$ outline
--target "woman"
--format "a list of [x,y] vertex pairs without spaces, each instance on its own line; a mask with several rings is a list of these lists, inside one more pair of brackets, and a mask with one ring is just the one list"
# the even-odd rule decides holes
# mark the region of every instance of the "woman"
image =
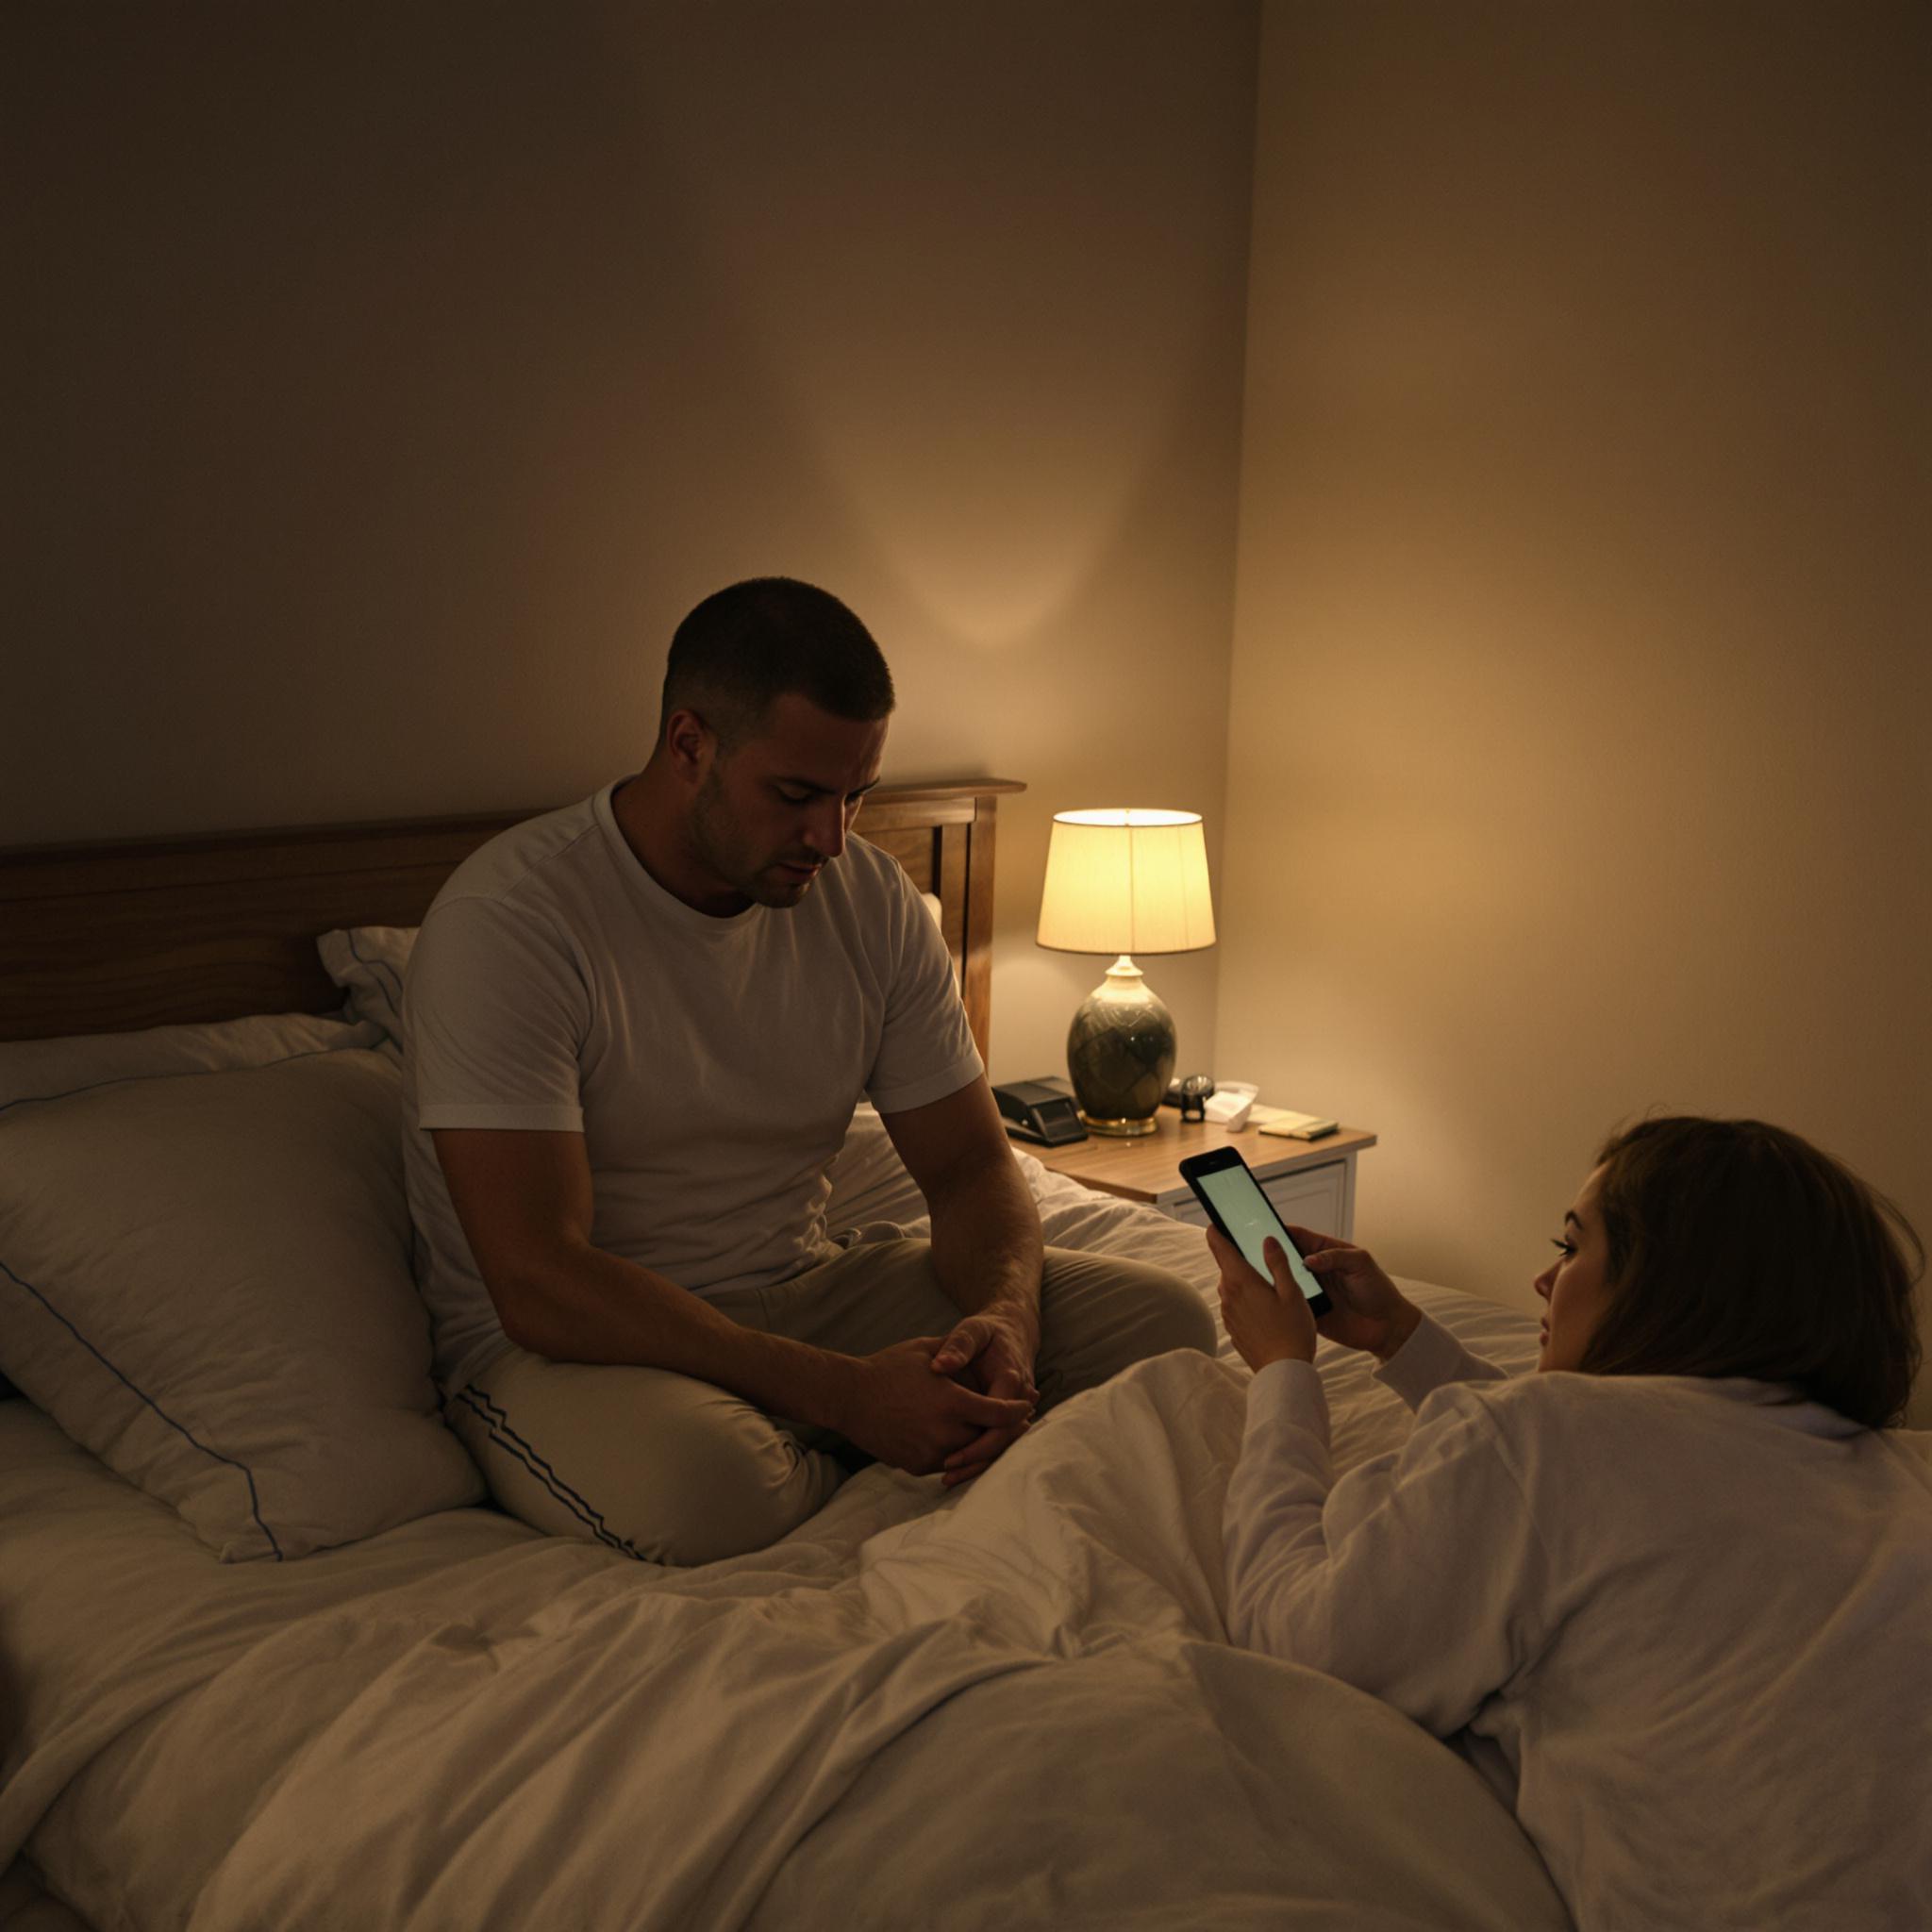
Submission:
[[[1507,1379],[1409,1303],[1363,1249],[1291,1229],[1334,1305],[1317,1324],[1273,1242],[1269,1284],[1216,1234],[1224,1319],[1255,1376],[1225,1516],[1230,1631],[1238,1643],[1324,1671],[1380,1697],[1462,1750],[1513,1807],[1583,1927],[1932,1927],[1932,1467],[1894,1434],[1921,1356],[1906,1248],[1924,1252],[1896,1209],[1797,1136],[1752,1121],[1653,1119],[1609,1140],[1564,1219],[1557,1257],[1534,1285],[1547,1305],[1537,1374]],[[1318,1328],[1338,1343],[1377,1355],[1377,1374],[1417,1411],[1407,1444],[1329,1483],[1326,1404],[1312,1362]]]

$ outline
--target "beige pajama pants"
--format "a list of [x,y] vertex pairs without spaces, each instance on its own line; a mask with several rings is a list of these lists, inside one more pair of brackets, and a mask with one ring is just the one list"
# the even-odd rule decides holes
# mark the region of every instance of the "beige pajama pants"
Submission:
[[[771,1417],[727,1391],[672,1372],[645,1367],[556,1363],[509,1344],[449,1399],[445,1410],[502,1507],[542,1531],[596,1540],[639,1558],[684,1566],[768,1546],[819,1510],[859,1458],[828,1431]],[[1140,1359],[1182,1347],[1214,1351],[1215,1324],[1201,1292],[1164,1270],[1115,1257],[1048,1247],[1041,1282],[1041,1345],[1035,1370],[1041,1411]],[[713,1306],[742,1324],[843,1354],[864,1356],[916,1336],[945,1334],[961,1317],[933,1274],[928,1242],[881,1228],[851,1237],[839,1254],[785,1283],[713,1297]]]

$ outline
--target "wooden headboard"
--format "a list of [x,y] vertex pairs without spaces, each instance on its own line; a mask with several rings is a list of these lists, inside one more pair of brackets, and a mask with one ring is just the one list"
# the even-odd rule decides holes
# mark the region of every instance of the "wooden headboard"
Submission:
[[[476,846],[532,813],[505,813],[0,850],[0,1039],[30,1039],[227,1019],[253,1013],[338,1010],[343,999],[319,963],[314,940],[336,926],[416,924],[446,877]],[[959,970],[967,1015],[983,1057],[989,1046],[994,823],[998,796],[1025,789],[1012,780],[977,779],[922,787],[880,788],[867,798],[856,829],[899,860],[920,889],[941,899],[942,931]]]

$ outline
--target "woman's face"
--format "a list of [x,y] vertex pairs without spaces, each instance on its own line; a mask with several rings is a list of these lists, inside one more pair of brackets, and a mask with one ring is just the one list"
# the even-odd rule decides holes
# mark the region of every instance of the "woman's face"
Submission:
[[1539,1371],[1577,1369],[1591,1337],[1609,1304],[1606,1236],[1598,1206],[1602,1168],[1590,1174],[1566,1215],[1556,1259],[1534,1282],[1535,1291],[1547,1304],[1537,1367]]

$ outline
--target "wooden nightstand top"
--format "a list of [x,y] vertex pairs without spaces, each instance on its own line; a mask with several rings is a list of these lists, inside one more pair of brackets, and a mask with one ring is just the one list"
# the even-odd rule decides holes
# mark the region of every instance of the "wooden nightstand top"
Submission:
[[1333,1161],[1376,1143],[1374,1133],[1344,1126],[1322,1140],[1307,1142],[1260,1133],[1252,1125],[1234,1132],[1215,1124],[1180,1121],[1174,1109],[1161,1108],[1156,1134],[1129,1140],[1092,1135],[1086,1141],[1057,1147],[1038,1145],[1015,1135],[1013,1144],[1040,1159],[1045,1166],[1086,1186],[1132,1200],[1151,1203],[1188,1188],[1178,1172],[1178,1162],[1186,1157],[1230,1144],[1238,1148],[1257,1176],[1264,1179]]

